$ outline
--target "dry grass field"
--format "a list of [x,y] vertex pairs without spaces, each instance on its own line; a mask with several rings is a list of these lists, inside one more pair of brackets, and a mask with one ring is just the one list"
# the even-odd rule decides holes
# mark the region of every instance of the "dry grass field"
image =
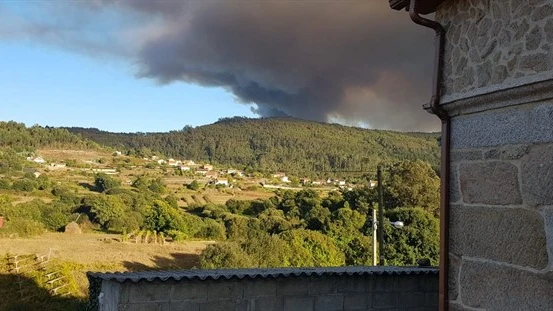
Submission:
[[63,260],[90,266],[107,267],[114,271],[150,269],[186,269],[197,265],[198,256],[206,246],[213,242],[205,241],[189,241],[180,243],[168,243],[164,245],[150,244],[137,244],[129,242],[120,242],[121,235],[93,233],[86,233],[75,235],[60,233],[46,233],[40,236],[32,238],[6,238],[0,239],[0,255],[7,254],[47,254],[51,248],[55,257]]
[[[88,281],[86,277],[86,271],[104,272],[149,270],[156,269],[189,269],[198,265],[199,255],[205,247],[214,242],[206,241],[189,241],[180,243],[152,244],[137,244],[129,242],[120,242],[121,235],[97,233],[70,234],[60,233],[47,233],[33,238],[0,238],[0,304],[0,310],[83,310],[86,304],[86,297],[88,293]],[[50,269],[66,271],[70,275],[73,288],[68,296],[62,297],[53,295],[47,292],[47,287],[38,284],[32,272],[20,275],[8,273],[7,257],[15,255],[45,255],[51,253]],[[29,291],[29,295],[37,297],[28,300],[21,300],[27,293],[20,297],[18,290],[14,283],[19,280],[26,280],[25,286]]]
[[111,158],[111,153],[106,151],[96,150],[74,150],[62,149],[64,150],[56,149],[37,149],[37,154],[50,161],[61,161],[69,159],[74,159],[78,161],[92,161],[97,160],[101,158]]

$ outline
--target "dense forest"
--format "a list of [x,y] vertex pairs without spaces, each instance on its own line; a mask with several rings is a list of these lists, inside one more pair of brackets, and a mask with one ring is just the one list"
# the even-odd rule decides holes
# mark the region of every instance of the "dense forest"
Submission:
[[54,148],[76,148],[78,149],[99,148],[99,145],[89,140],[83,139],[78,135],[71,133],[65,129],[59,128],[35,126],[27,127],[22,123],[18,123],[13,121],[5,122],[0,121],[0,148],[8,148],[16,152],[28,152],[33,151],[38,148],[43,148],[47,147]]
[[153,153],[159,153],[167,156],[190,159],[255,171],[270,172],[282,171],[295,175],[313,176],[318,173],[323,174],[330,171],[373,171],[378,164],[407,160],[420,160],[430,163],[433,168],[437,169],[439,160],[439,151],[436,134],[410,133],[363,129],[287,118],[271,118],[253,119],[236,117],[223,119],[213,124],[193,128],[188,126],[179,131],[173,131],[166,133],[111,133],[96,129],[78,128],[66,128],[71,132],[100,144],[125,150],[130,155],[147,156]]

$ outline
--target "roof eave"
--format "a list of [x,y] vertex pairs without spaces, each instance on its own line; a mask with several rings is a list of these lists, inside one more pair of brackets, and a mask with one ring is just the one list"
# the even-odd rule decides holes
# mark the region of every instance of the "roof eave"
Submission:
[[[419,0],[420,2],[418,10],[418,13],[423,14],[427,14],[434,13],[439,5],[446,0]],[[391,8],[395,10],[399,10],[408,9],[410,1],[408,0],[389,0],[390,6]]]

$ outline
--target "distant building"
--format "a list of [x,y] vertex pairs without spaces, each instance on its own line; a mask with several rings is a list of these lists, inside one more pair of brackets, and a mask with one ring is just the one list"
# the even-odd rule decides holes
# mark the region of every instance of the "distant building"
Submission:
[[166,163],[168,162],[162,159],[158,159],[160,160],[157,160],[157,163],[161,165]]
[[199,169],[195,171],[195,174],[200,175],[204,175],[204,176],[210,171],[203,169]]
[[206,177],[213,178],[213,179],[217,178],[219,174],[217,172],[213,171],[207,171],[205,175]]
[[180,170],[183,171],[189,171],[192,169],[188,166],[180,166]]
[[228,186],[229,184],[228,180],[226,179],[217,179],[215,183],[215,185],[223,185]]
[[168,159],[168,165],[171,166],[178,166],[182,164],[183,163],[179,160],[175,160],[171,158],[172,159]]
[[290,183],[289,177],[285,176],[282,176],[280,179],[280,181],[286,183]]
[[213,170],[213,166],[208,164],[203,164],[201,168],[209,171]]
[[52,170],[62,169],[66,168],[66,164],[64,163],[52,163],[47,167]]
[[33,174],[35,178],[37,178],[42,174],[39,171],[33,168],[25,168],[22,170],[26,173],[30,173]]
[[41,164],[46,163],[46,161],[41,157],[37,157],[33,159],[32,157],[31,159],[33,162]]

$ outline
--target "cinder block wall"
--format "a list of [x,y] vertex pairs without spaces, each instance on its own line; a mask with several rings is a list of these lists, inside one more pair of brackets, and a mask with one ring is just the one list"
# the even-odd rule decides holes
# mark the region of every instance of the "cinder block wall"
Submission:
[[247,310],[256,311],[285,310],[289,311],[296,310],[306,311],[315,310],[383,310],[436,311],[438,303],[438,275],[436,271],[428,274],[376,275],[323,275],[272,277],[261,277],[237,279],[228,279],[224,278],[199,280],[182,278],[178,281],[171,279],[164,281],[157,279],[150,281],[143,279],[136,282],[111,279],[96,279],[91,283],[100,288],[100,291],[91,291],[89,310],[154,310],[158,311],[173,310]]
[[553,0],[448,0],[438,8],[436,18],[446,28],[445,69],[445,88],[442,94],[443,105],[453,117],[451,135],[452,142],[450,191],[451,211],[449,232],[450,240],[449,298],[451,310],[553,310]]

